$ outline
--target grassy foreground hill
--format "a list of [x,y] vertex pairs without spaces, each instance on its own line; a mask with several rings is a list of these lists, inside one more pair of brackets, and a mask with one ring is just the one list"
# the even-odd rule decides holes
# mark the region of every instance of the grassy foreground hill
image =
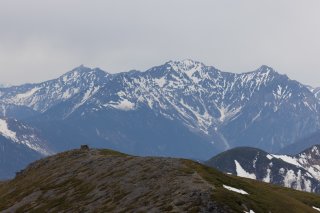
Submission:
[[266,212],[298,212],[319,212],[312,207],[320,207],[320,197],[315,194],[301,192],[252,180],[226,175],[216,170],[189,160],[168,158],[144,157],[135,157],[109,150],[74,150],[58,154],[38,161],[30,165],[14,179],[9,181],[0,183],[0,212],[222,212],[248,212],[252,209],[255,213]]

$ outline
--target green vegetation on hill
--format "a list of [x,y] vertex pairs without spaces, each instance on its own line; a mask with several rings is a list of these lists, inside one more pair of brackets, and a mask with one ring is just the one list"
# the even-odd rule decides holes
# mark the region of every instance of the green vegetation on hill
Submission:
[[[152,211],[161,212],[242,212],[252,210],[256,213],[265,212],[298,212],[318,212],[311,207],[320,207],[320,197],[315,194],[301,192],[252,180],[226,175],[216,170],[189,160],[166,158],[144,157],[134,157],[110,150],[72,150],[43,159],[31,164],[13,180],[6,182],[0,183],[0,210],[4,212],[130,212],[148,212]],[[247,195],[228,190],[223,185],[241,189],[248,193]]]

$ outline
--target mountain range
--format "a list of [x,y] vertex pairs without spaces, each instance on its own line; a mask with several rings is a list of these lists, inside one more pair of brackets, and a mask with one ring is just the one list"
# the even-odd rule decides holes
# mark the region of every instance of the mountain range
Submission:
[[[97,68],[92,69],[82,66],[76,68],[56,79],[40,83],[0,88],[0,114],[3,120],[14,120],[18,123],[22,123],[37,133],[39,140],[28,139],[28,146],[9,137],[4,137],[9,145],[19,146],[23,151],[39,146],[41,150],[32,149],[38,157],[78,147],[82,144],[88,144],[93,147],[108,148],[139,156],[167,156],[206,160],[218,153],[237,146],[249,146],[259,148],[274,153],[279,152],[299,139],[307,137],[320,129],[320,117],[319,90],[302,84],[279,73],[267,66],[262,66],[255,71],[239,74],[220,71],[214,67],[192,60],[171,61],[144,71],[134,71],[112,74]],[[22,133],[19,128],[14,133],[27,138],[31,133],[26,131]],[[30,162],[35,159],[30,157]],[[40,146],[39,141],[44,142]]]

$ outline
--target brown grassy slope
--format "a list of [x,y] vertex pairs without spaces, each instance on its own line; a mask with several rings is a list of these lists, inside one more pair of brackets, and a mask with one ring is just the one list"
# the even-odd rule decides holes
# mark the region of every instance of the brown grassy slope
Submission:
[[[32,164],[21,174],[13,180],[0,184],[0,209],[4,212],[241,212],[252,209],[257,213],[262,212],[316,212],[311,206],[320,207],[320,196],[292,190],[246,179],[225,175],[215,170],[189,160],[167,158],[139,157],[129,156],[109,150],[92,150],[88,151],[74,150],[43,159]],[[250,195],[243,195],[224,189],[222,184],[245,190]]]

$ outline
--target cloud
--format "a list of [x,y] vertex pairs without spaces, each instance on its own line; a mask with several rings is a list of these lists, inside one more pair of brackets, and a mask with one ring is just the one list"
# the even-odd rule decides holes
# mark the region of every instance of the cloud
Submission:
[[280,72],[288,74],[292,78],[315,86],[320,85],[320,74],[318,74],[320,46],[320,16],[318,12],[320,7],[320,1],[316,0],[301,1],[295,0],[273,0],[267,1],[245,0],[229,0],[225,1],[209,0],[104,0],[81,1],[77,0],[50,0],[46,1],[36,0],[21,1],[15,0],[4,0],[1,5],[0,12],[0,47],[1,81],[18,84],[25,82],[36,82],[56,77],[78,65],[83,64],[94,67],[99,67],[110,72],[118,72],[133,69],[144,70],[152,66],[160,64],[172,59],[176,60],[190,58],[201,61],[209,65],[213,65],[222,70],[237,72],[251,71],[263,64],[271,66]]

